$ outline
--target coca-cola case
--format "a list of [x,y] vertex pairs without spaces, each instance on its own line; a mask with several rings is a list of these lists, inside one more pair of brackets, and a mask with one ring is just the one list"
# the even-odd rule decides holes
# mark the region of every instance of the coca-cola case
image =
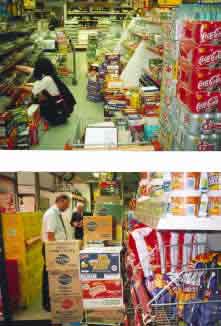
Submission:
[[198,44],[221,44],[221,22],[219,21],[188,21],[184,22],[182,38],[191,40]]
[[180,62],[179,73],[179,81],[183,83],[185,88],[186,88],[193,91],[193,92],[200,91],[213,92],[220,91],[221,87],[221,69],[200,69],[191,64],[185,63],[182,61]]
[[221,93],[219,92],[194,91],[187,89],[180,81],[177,85],[177,96],[180,100],[182,103],[186,105],[190,112],[199,114],[210,113],[221,112]]
[[181,41],[180,44],[180,57],[182,61],[192,64],[196,67],[203,68],[208,68],[212,69],[221,68],[221,45],[212,45],[208,44],[204,45],[199,45],[194,42],[190,40],[185,40],[187,41]]

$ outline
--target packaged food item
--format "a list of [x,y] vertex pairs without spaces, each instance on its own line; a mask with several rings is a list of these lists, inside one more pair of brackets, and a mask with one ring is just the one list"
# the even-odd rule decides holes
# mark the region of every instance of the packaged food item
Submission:
[[76,297],[64,296],[66,297],[61,297],[55,301],[51,300],[51,310],[52,322],[55,324],[61,324],[67,322],[81,322],[83,318],[83,307],[82,298],[80,297]]
[[80,249],[79,240],[67,240],[65,241],[55,241],[47,242],[46,245],[46,258],[47,270],[55,272],[56,271],[61,271],[65,272],[68,270],[70,271],[75,269],[79,269],[79,261]]
[[172,215],[177,216],[198,216],[200,204],[200,192],[194,191],[196,192],[188,192],[185,194],[182,192],[175,192],[171,193],[170,202],[171,202],[170,209]]
[[209,172],[208,175],[208,187],[210,191],[212,191],[221,190],[221,173],[219,172]]
[[121,280],[90,280],[88,281],[82,281],[83,300],[84,308],[89,309],[109,307],[123,307],[123,288]]
[[49,275],[49,281],[50,297],[54,299],[55,297],[66,296],[81,296],[81,292],[80,275],[79,270],[72,270],[74,271],[58,272],[50,272]]
[[193,91],[193,92],[198,91],[214,92],[219,90],[221,86],[221,69],[213,69],[213,70],[205,68],[206,69],[200,69],[196,67],[193,65],[182,62],[181,61],[179,72],[179,80],[183,83],[186,88]]
[[86,311],[86,320],[88,324],[92,323],[92,324],[96,323],[103,324],[114,324],[118,323],[122,321],[123,322],[125,315],[125,313],[123,309],[91,309]]
[[174,190],[199,190],[200,181],[200,177],[201,173],[197,172],[184,173],[182,172],[174,172],[172,173],[171,174],[171,189]]
[[81,278],[82,280],[91,279],[120,279],[120,259],[121,247],[108,247],[106,248],[91,248],[85,249],[80,252],[80,264]]
[[221,96],[220,92],[215,92],[197,91],[193,91],[190,89],[185,88],[183,84],[179,82],[177,85],[177,95],[181,102],[187,106],[189,111],[193,113],[199,114],[204,113],[220,112],[221,110]]
[[89,241],[93,241],[100,240],[98,241],[112,240],[112,235],[113,231],[112,230],[112,216],[89,216],[91,217],[86,216],[83,221],[84,235],[86,240]]
[[220,216],[221,218],[221,191],[209,191],[208,194],[208,216]]
[[180,56],[181,60],[185,61],[195,66],[195,67],[204,68],[217,68],[221,66],[221,45],[196,45],[196,43],[189,41],[182,41],[180,44]]
[[219,21],[186,21],[185,23],[184,21],[183,32],[183,39],[190,39],[198,44],[220,44],[221,42],[221,22]]

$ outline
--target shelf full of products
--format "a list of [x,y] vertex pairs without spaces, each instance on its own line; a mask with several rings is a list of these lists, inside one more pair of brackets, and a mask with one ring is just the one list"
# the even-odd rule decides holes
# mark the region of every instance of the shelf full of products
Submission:
[[25,64],[33,66],[41,51],[34,46],[33,27],[30,30],[25,28],[21,30],[15,31],[14,30],[0,33],[1,42],[0,53],[0,70],[1,74],[0,81],[0,149],[12,149],[16,148],[21,149],[29,148],[35,137],[32,132],[35,122],[39,121],[40,119],[38,106],[30,106],[31,100],[31,96],[19,88],[24,84],[29,81],[30,77],[25,74],[18,71],[16,66],[20,64]]
[[[200,173],[141,173],[137,196],[137,202],[128,216],[128,237],[125,243],[127,251],[125,263],[132,302],[135,310],[134,321],[135,325],[144,325],[147,320],[155,325],[187,325],[194,322],[195,318],[202,319],[205,326],[212,317],[214,325],[218,325],[219,315],[218,310],[213,311],[219,307],[221,298],[221,286],[220,277],[221,267],[220,244],[219,240],[220,234],[220,222],[221,212],[218,208],[221,202],[218,198],[221,187],[221,173]],[[216,218],[217,227],[210,222]],[[188,224],[189,220],[195,220],[194,224]],[[183,221],[179,225],[179,217]],[[207,219],[207,228],[204,228]],[[207,311],[207,317],[203,313]]]

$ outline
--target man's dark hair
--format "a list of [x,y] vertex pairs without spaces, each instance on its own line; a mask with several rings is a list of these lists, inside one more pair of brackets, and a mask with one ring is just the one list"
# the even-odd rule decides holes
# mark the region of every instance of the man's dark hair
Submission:
[[54,202],[58,203],[60,201],[65,201],[66,200],[70,202],[70,197],[68,195],[62,194],[60,196],[59,194],[56,198],[56,201]]

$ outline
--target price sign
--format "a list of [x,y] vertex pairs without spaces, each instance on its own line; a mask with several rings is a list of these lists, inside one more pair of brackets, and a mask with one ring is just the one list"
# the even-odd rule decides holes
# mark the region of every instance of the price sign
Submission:
[[24,9],[26,9],[31,10],[36,8],[36,0],[24,0]]

